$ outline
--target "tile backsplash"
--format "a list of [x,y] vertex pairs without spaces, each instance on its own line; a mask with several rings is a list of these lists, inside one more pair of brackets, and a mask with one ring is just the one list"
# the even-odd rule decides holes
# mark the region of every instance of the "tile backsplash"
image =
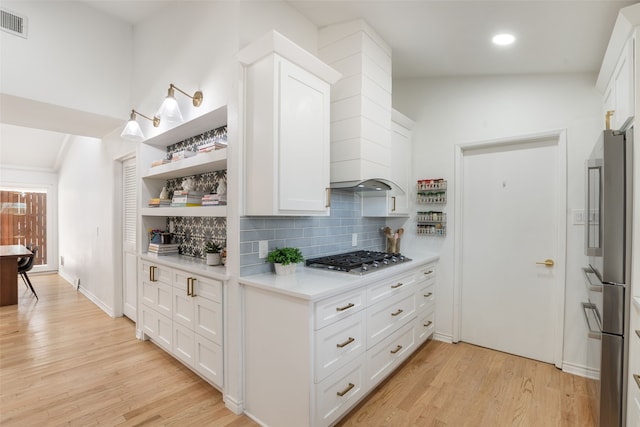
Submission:
[[[348,191],[333,190],[331,197],[331,215],[326,217],[242,217],[240,224],[240,258],[241,276],[256,274],[272,271],[272,266],[263,259],[258,258],[259,240],[267,240],[269,251],[277,247],[299,247],[306,259],[353,250],[369,250],[382,251],[385,247],[385,238],[381,230],[385,225],[385,218],[366,218],[361,216],[361,207],[360,196]],[[352,246],[352,233],[357,233],[357,246]]]

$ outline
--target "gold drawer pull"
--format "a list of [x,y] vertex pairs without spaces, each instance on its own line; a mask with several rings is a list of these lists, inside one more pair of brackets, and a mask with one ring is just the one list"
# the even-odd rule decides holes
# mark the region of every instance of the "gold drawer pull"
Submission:
[[345,306],[341,307],[337,307],[336,310],[337,311],[343,311],[351,308],[355,306],[353,303],[349,303]]
[[395,350],[391,350],[390,352],[391,354],[395,354],[400,351],[403,347],[401,345],[397,345],[396,349]]
[[153,282],[157,281],[155,276],[155,272],[156,268],[155,266],[150,266],[149,269],[149,280]]
[[392,285],[391,288],[394,289],[398,288],[404,285],[403,284],[402,282],[398,282],[396,285]]
[[187,278],[187,295],[190,296],[191,296],[191,284],[192,278]]
[[342,391],[337,392],[337,395],[341,397],[348,393],[349,391],[355,387],[356,386],[352,383],[349,383],[347,388]]
[[640,338],[640,330],[637,330],[635,331],[638,337]]
[[636,382],[638,387],[640,388],[640,375],[636,374],[633,374],[633,376]]
[[391,316],[395,317],[396,316],[400,315],[403,311],[402,309],[398,309],[395,313],[391,313]]
[[351,343],[355,341],[355,339],[351,337],[349,337],[348,340],[342,343],[337,344],[338,349],[339,348],[343,348]]
[[424,295],[425,298],[429,298],[434,294],[431,292],[428,293]]
[[432,325],[432,321],[428,321],[427,323],[422,326],[427,327],[428,327]]
[[433,270],[430,270],[423,273],[425,275],[429,275],[433,273]]

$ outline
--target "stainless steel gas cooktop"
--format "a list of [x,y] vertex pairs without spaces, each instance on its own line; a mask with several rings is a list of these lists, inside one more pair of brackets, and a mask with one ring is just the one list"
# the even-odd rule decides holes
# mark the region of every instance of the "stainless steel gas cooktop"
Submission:
[[411,261],[411,259],[399,253],[391,253],[359,250],[361,251],[356,251],[333,255],[306,260],[306,266],[314,268],[319,268],[328,270],[348,273],[362,275],[382,270],[383,269],[395,266],[402,263]]

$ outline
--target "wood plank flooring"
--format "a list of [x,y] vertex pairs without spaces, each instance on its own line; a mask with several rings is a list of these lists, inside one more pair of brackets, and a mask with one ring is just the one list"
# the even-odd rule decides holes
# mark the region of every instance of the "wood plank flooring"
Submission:
[[[19,286],[19,305],[0,307],[0,426],[129,426],[154,425],[243,427],[258,425],[245,416],[236,416],[225,407],[220,393],[152,343],[137,341],[133,323],[125,318],[112,319],[56,275],[32,275],[32,280],[40,298],[38,302],[20,281]],[[591,426],[585,379],[563,373],[549,365],[469,345],[429,342],[418,351],[388,380],[340,422],[341,426]]]

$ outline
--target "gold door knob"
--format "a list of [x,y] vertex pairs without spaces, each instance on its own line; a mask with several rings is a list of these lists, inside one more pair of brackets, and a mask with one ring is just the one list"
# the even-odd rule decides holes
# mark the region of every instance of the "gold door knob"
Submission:
[[551,259],[547,259],[544,261],[540,262],[536,262],[536,264],[539,264],[544,265],[550,267],[552,267],[554,265],[554,261]]

